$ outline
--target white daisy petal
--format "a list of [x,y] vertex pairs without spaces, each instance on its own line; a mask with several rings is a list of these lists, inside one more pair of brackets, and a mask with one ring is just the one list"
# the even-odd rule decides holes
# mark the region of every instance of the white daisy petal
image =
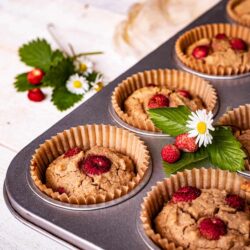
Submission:
[[77,75],[79,74],[75,74],[71,76],[70,77],[66,83],[66,87],[68,91],[74,94],[83,94],[87,92],[88,90],[88,83],[86,79],[82,76]]

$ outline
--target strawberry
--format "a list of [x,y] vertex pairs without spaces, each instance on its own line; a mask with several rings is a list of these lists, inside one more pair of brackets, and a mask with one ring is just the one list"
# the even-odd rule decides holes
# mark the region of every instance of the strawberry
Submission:
[[82,151],[80,148],[76,147],[71,149],[70,149],[66,152],[64,154],[64,158],[68,158],[73,156],[77,154]]
[[209,240],[218,240],[219,238],[227,233],[227,228],[226,224],[219,218],[217,217],[213,217],[211,218],[206,218],[200,221],[199,226],[199,230],[201,235],[205,238]]
[[169,105],[169,99],[164,95],[160,94],[156,94],[152,97],[151,97],[148,103],[148,108],[153,108],[168,107]]
[[41,90],[42,89],[37,88],[33,88],[35,89],[32,89],[28,91],[28,95],[27,95],[29,99],[30,100],[34,102],[39,102],[45,99],[45,95],[44,94]]
[[191,95],[188,91],[184,90],[177,90],[177,93],[182,96],[186,98],[191,99]]
[[162,159],[168,163],[173,163],[179,160],[180,158],[180,152],[178,148],[174,145],[170,144],[166,144],[168,145],[165,145],[162,149],[161,153]]
[[237,195],[232,194],[228,194],[225,199],[226,203],[231,207],[234,208],[239,211],[243,211],[245,207],[245,200]]
[[227,35],[224,33],[220,33],[216,35],[215,38],[220,40],[224,40],[228,39]]
[[82,165],[82,168],[84,172],[88,175],[99,175],[107,172],[110,170],[112,162],[107,157],[100,155],[89,155],[84,161]]
[[64,188],[62,187],[58,187],[57,192],[60,194],[66,193]]
[[201,192],[201,190],[195,187],[190,186],[186,186],[179,189],[174,193],[172,197],[172,201],[175,203],[180,202],[189,202],[195,199],[200,196]]
[[32,70],[33,71],[28,72],[27,77],[28,82],[33,85],[35,85],[40,84],[44,75],[44,72],[40,69],[36,68]]
[[230,41],[230,42],[232,49],[237,50],[245,50],[247,49],[247,45],[242,39],[238,38],[232,38]]
[[195,47],[192,53],[193,57],[197,59],[202,59],[206,57],[208,55],[209,51],[209,46],[205,45],[199,45],[201,46],[197,46],[196,49]]
[[198,150],[198,146],[195,141],[195,138],[193,137],[188,137],[188,133],[184,133],[186,134],[181,134],[176,137],[175,144],[179,150],[181,150],[185,152],[196,152]]

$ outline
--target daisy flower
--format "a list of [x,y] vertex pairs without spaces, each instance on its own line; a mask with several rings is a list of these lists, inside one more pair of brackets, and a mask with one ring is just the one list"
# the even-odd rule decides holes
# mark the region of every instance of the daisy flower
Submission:
[[89,89],[88,83],[86,79],[82,76],[77,75],[79,74],[73,74],[75,75],[71,75],[69,79],[68,79],[66,83],[66,87],[68,91],[74,94],[82,94],[86,93]]
[[76,70],[82,73],[92,73],[92,72],[94,69],[94,63],[86,57],[85,56],[81,56],[79,57],[74,61],[74,65]]
[[187,133],[189,133],[189,137],[196,137],[196,144],[200,144],[199,145],[200,148],[203,144],[206,148],[207,145],[212,143],[212,136],[209,131],[214,131],[214,127],[212,126],[213,120],[212,118],[213,116],[211,111],[207,112],[204,108],[203,110],[197,110],[196,112],[192,112],[187,123],[187,127],[191,130]]
[[98,93],[104,86],[104,80],[102,75],[100,74],[99,73],[96,77],[96,78],[94,82],[94,88]]

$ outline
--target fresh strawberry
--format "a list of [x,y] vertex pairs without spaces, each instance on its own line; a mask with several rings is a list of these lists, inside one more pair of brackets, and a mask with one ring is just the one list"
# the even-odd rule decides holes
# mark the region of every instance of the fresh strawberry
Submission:
[[100,155],[89,155],[84,161],[82,165],[82,168],[84,172],[88,175],[99,175],[107,172],[110,170],[112,162],[107,157]]
[[59,187],[57,190],[58,193],[61,194],[65,193],[65,189],[63,187]]
[[168,144],[164,146],[161,151],[161,155],[163,160],[169,163],[173,163],[179,160],[180,158],[180,152],[178,148],[174,145],[170,144]]
[[232,49],[237,50],[245,50],[247,49],[247,45],[242,39],[238,38],[232,38],[230,41],[230,42]]
[[186,98],[191,99],[191,95],[188,91],[184,90],[177,90],[177,93],[182,96]]
[[234,208],[239,211],[243,211],[245,207],[245,200],[237,195],[232,194],[228,194],[225,199],[226,203],[231,207]]
[[186,134],[181,134],[176,137],[175,144],[179,150],[181,150],[185,152],[196,152],[198,150],[198,146],[195,142],[195,138],[193,137],[188,137],[188,133],[184,133]]
[[32,89],[28,91],[28,95],[27,95],[29,99],[30,100],[35,102],[39,102],[45,99],[45,96],[43,92],[38,88],[33,88],[35,89]]
[[220,33],[216,35],[215,38],[220,40],[224,40],[228,39],[227,35],[224,33]]
[[193,57],[195,57],[197,59],[202,59],[204,58],[208,55],[209,51],[209,46],[205,45],[199,45],[201,46],[197,46],[196,49],[195,47],[192,53]]
[[35,85],[40,84],[44,75],[44,72],[40,69],[36,68],[34,69],[27,74],[27,79],[30,84]]
[[169,100],[165,95],[161,94],[157,94],[150,98],[150,99],[148,103],[148,108],[153,108],[168,107],[169,105]]
[[227,233],[227,227],[225,223],[219,218],[215,217],[211,217],[213,218],[206,218],[200,221],[199,226],[199,230],[201,235],[205,238],[209,240],[218,240],[219,238]]
[[82,150],[80,148],[76,147],[71,149],[70,149],[66,152],[64,154],[64,158],[72,157],[73,156],[81,152]]
[[201,190],[195,187],[190,186],[186,186],[179,189],[174,193],[172,197],[172,201],[175,203],[180,202],[189,202],[195,199],[200,196],[201,192]]

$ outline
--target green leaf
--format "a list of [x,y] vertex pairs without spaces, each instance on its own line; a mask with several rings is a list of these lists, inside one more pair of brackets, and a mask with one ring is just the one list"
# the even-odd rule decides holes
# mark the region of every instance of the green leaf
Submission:
[[16,76],[14,84],[15,87],[18,92],[22,92],[35,88],[37,88],[37,85],[33,85],[28,82],[27,77],[27,73],[22,73],[24,74],[20,74]]
[[185,106],[178,106],[180,107],[172,108],[166,108],[150,109],[148,110],[149,114],[149,115],[155,126],[161,130],[163,132],[170,135],[171,136],[176,136],[180,134],[184,133],[188,131],[188,127],[187,129],[186,124],[188,117],[191,113],[189,109]]
[[61,60],[55,65],[52,65],[48,72],[47,72],[42,81],[44,85],[44,86],[48,86],[55,87],[64,86],[69,77],[74,73],[74,67],[73,62],[72,60],[68,58],[65,58]]
[[206,149],[203,147],[198,150],[198,151],[194,153],[189,153],[183,152],[182,151],[180,160],[175,163],[170,164],[164,161],[163,162],[163,166],[166,174],[169,175],[176,172],[182,170],[183,168],[187,169],[185,168],[193,167],[193,163],[194,164],[199,162],[200,164],[204,160],[208,158],[208,154]]
[[246,156],[244,152],[241,147],[243,146],[240,143],[233,135],[230,128],[221,126],[214,129],[216,130],[212,132],[213,140],[211,145],[210,143],[207,147],[210,162],[214,165],[222,169],[230,170],[231,171],[235,171],[244,169],[244,159]]
[[54,89],[52,95],[52,101],[55,106],[61,111],[63,111],[73,106],[73,105],[83,99],[83,95],[78,95],[71,93],[67,90],[65,86],[61,86]]
[[65,58],[63,54],[60,50],[56,50],[52,53],[51,60],[51,65],[56,65]]
[[52,52],[51,48],[49,44],[46,40],[42,39],[37,39],[23,45],[19,50],[19,54],[21,61],[30,66],[34,67],[39,68],[46,72],[49,68],[51,63],[51,58]]
[[89,82],[95,82],[96,79],[99,74],[98,72],[94,71],[92,72],[87,75],[86,76],[86,80]]

